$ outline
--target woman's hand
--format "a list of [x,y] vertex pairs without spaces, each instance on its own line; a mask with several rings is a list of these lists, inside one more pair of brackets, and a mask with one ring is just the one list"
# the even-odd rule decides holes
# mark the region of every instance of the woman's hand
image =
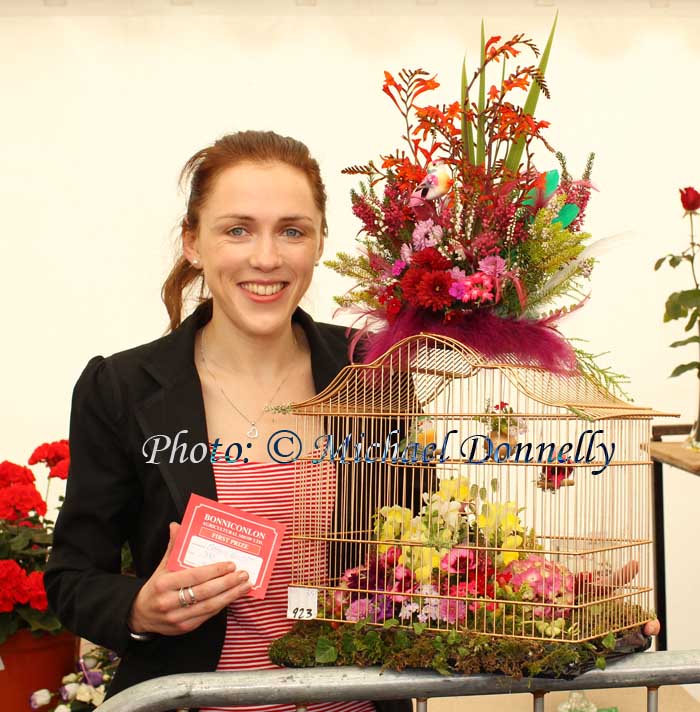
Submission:
[[[170,538],[167,549],[158,567],[141,589],[133,602],[128,622],[129,629],[135,633],[152,632],[168,635],[178,635],[192,631],[232,602],[246,595],[252,587],[247,572],[237,571],[234,562],[224,562],[172,572],[167,569],[167,563],[180,525],[170,522]],[[179,591],[184,588],[184,598],[189,603],[188,586],[192,589],[195,599],[194,603],[183,605],[180,599]]]

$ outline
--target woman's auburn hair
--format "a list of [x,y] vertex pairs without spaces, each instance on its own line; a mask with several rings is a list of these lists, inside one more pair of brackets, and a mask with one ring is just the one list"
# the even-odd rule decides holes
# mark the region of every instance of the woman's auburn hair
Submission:
[[[178,184],[182,188],[183,183],[189,182],[189,193],[186,212],[180,223],[180,237],[188,230],[196,233],[199,229],[201,209],[212,191],[216,180],[224,170],[241,163],[283,163],[302,171],[308,177],[315,205],[322,214],[322,234],[327,235],[326,208],[326,192],[318,164],[305,144],[290,137],[282,136],[272,131],[247,130],[225,135],[209,146],[198,151],[187,161],[180,174]],[[192,266],[183,253],[181,241],[175,262],[162,287],[161,295],[169,316],[169,331],[176,329],[181,323],[185,296],[198,287],[197,301],[201,303],[208,300],[202,271]]]

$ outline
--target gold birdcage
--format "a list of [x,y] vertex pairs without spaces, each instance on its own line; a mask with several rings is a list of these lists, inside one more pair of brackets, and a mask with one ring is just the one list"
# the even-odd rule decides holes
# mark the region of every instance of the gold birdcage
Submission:
[[452,338],[422,334],[404,339],[373,363],[347,365],[320,395],[292,406],[299,443],[312,444],[296,462],[294,525],[292,529],[294,578],[290,590],[290,616],[340,622],[363,621],[373,624],[471,631],[498,636],[581,642],[640,625],[651,618],[652,472],[648,448],[651,418],[663,414],[622,401],[585,375],[558,375],[512,356],[493,362]]

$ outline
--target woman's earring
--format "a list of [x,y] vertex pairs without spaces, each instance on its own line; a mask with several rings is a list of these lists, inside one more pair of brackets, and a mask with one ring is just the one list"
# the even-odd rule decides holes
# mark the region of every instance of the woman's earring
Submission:
[[193,259],[192,261],[192,265],[195,266],[199,266],[199,260],[197,259]]
[[319,266],[320,260],[315,262],[315,266]]

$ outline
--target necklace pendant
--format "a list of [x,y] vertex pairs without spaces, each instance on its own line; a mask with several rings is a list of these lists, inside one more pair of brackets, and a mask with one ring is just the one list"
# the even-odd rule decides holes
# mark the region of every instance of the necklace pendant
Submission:
[[246,436],[250,438],[256,438],[260,435],[259,434],[257,427],[255,423],[251,423],[251,428],[247,431]]

